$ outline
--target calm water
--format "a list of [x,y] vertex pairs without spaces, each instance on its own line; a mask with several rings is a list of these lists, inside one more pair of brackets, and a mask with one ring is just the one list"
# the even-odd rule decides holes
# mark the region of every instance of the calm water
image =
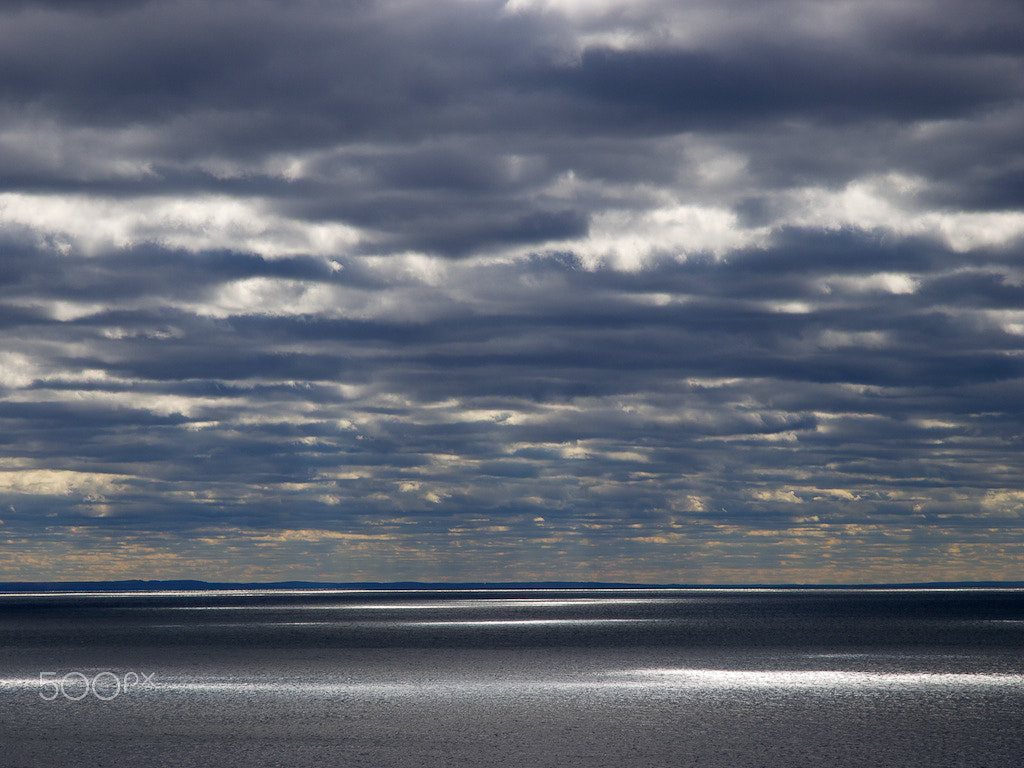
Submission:
[[25,766],[694,766],[732,768],[747,766],[1018,766],[1024,754],[1024,590],[512,590],[508,591],[342,591],[48,595],[0,595],[0,766]]

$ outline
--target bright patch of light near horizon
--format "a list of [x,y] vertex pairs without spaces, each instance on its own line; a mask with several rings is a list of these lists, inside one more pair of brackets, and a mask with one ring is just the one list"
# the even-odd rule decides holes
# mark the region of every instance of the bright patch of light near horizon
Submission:
[[[247,694],[302,693],[338,693],[357,692],[424,695],[433,695],[453,690],[503,695],[515,690],[614,689],[630,689],[648,691],[690,689],[709,690],[748,690],[767,689],[830,692],[838,689],[870,691],[929,688],[982,690],[992,688],[1020,687],[1024,676],[1017,674],[978,673],[880,673],[833,671],[670,669],[643,669],[577,676],[558,679],[530,677],[516,678],[465,678],[404,681],[355,681],[294,678],[290,679],[243,678],[239,679],[189,679],[155,676],[152,684],[131,693],[179,691],[241,692]],[[0,678],[0,690],[39,689],[44,685],[37,676],[11,676]]]
[[480,599],[400,603],[374,604],[346,603],[322,605],[279,606],[243,605],[219,606],[171,606],[168,610],[205,611],[238,610],[255,611],[299,610],[406,610],[468,608],[472,609],[493,608],[590,606],[605,605],[624,605],[654,603],[676,603],[680,600],[673,598],[595,598],[561,599],[557,600],[501,598],[499,599]]
[[663,621],[658,619],[609,618],[601,619],[579,618],[570,619],[493,619],[471,620],[452,620],[397,622],[393,626],[416,627],[499,627],[544,625],[570,625],[619,624],[623,623],[638,624],[648,624]]
[[659,668],[627,670],[620,674],[634,676],[676,687],[715,688],[802,688],[807,689],[921,687],[965,687],[1021,685],[1024,681],[1024,675],[971,673],[939,673],[917,672],[882,673],[855,671],[813,670],[733,670]]

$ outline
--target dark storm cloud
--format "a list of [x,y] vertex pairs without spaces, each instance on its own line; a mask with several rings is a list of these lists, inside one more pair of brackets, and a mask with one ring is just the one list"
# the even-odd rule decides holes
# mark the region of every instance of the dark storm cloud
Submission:
[[[951,40],[916,15],[882,14],[875,23],[852,29],[847,39],[816,39],[782,24],[773,35],[747,33],[709,43],[708,49],[575,46],[571,26],[556,15],[503,11],[500,3],[114,3],[101,14],[78,6],[23,4],[8,12],[0,48],[6,73],[3,103],[13,126],[28,120],[26,131],[56,121],[63,131],[52,151],[26,152],[21,140],[0,153],[7,187],[111,195],[214,191],[275,199],[284,211],[368,227],[365,249],[413,249],[463,256],[497,244],[542,243],[582,236],[589,218],[610,201],[590,201],[591,210],[545,198],[544,188],[559,174],[571,170],[581,178],[653,180],[670,166],[663,150],[646,140],[653,136],[717,127],[740,148],[748,138],[736,131],[756,124],[855,124],[858,132],[843,134],[855,157],[841,177],[902,166],[886,148],[903,140],[891,126],[925,117],[950,121],[1015,102],[1020,96],[1020,61],[1008,53],[1006,35],[985,35],[986,25],[971,26]],[[287,184],[255,166],[225,175],[196,167],[216,160],[256,164],[271,153],[328,150],[328,157],[310,159],[313,177]],[[991,153],[980,153],[970,165],[980,175],[975,207],[1004,208],[1015,205],[1017,186],[1011,169],[999,179],[984,169]],[[806,172],[820,178],[824,163],[843,153],[800,151],[772,174],[814,163]],[[943,149],[917,139],[902,155],[929,154],[911,168],[927,175],[927,158]],[[138,160],[147,171],[127,175],[112,170],[113,162]],[[766,145],[750,158],[754,170],[780,152]],[[1012,4],[992,4],[992,19],[1016,14]],[[124,131],[105,143],[92,132]],[[812,134],[811,141],[835,141],[827,131]]]
[[[179,2],[127,5],[117,14],[92,15],[76,7],[61,10],[25,8],[6,16],[3,59],[10,74],[3,92],[12,103],[56,112],[71,120],[97,125],[171,118],[185,121],[170,141],[250,138],[236,149],[243,152],[268,143],[275,148],[365,136],[368,129],[406,136],[433,121],[487,116],[487,105],[471,105],[463,99],[473,93],[486,94],[499,72],[516,71],[540,59],[560,37],[528,15],[502,15],[496,3],[417,4],[413,3],[283,3],[253,1],[208,4]],[[280,133],[285,124],[296,129],[287,135]]]
[[272,277],[299,280],[330,280],[333,272],[323,259],[297,257],[269,260],[256,254],[225,251],[207,251],[196,253],[162,248],[154,244],[130,248],[87,259],[69,260],[50,250],[15,240],[0,244],[3,249],[6,272],[0,280],[0,296],[28,298],[50,298],[105,301],[152,295],[165,299],[173,297],[200,296],[211,287],[235,279],[261,277]]
[[858,563],[876,557],[871,579],[1009,574],[1020,538],[1024,307],[1020,212],[1021,8],[1013,2],[960,6],[945,1],[826,9],[788,2],[712,4],[634,3],[628,12],[476,2],[239,2],[24,2],[5,5],[0,22],[0,394],[0,539],[27,574],[56,546],[111,552],[118,541],[139,558],[188,553],[184,567],[246,570],[266,558],[269,578],[311,561],[309,576],[393,578],[522,576],[756,581],[752,563],[772,563],[787,580],[858,579]]
[[628,125],[660,124],[671,131],[710,124],[733,124],[794,116],[825,121],[865,121],[881,117],[900,120],[955,116],[1020,95],[1018,68],[1011,66],[979,66],[973,72],[957,60],[908,60],[898,52],[841,52],[825,48],[745,48],[734,57],[706,52],[587,50],[572,74],[569,89],[598,104],[622,107],[619,119]]

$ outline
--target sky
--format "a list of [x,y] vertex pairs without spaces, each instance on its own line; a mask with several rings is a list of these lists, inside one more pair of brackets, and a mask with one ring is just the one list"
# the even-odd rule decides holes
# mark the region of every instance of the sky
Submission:
[[460,0],[18,0],[0,9],[0,580],[151,579],[377,581],[589,580],[674,583],[828,583],[1024,579],[1024,4],[1012,0]]

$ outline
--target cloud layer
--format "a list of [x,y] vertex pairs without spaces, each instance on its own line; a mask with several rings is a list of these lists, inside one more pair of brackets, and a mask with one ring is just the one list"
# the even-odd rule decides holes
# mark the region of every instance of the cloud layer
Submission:
[[16,2],[0,11],[0,442],[0,577],[399,580],[865,581],[1020,578],[1024,377],[1023,156],[1024,11],[1017,2],[899,3],[532,1],[112,2]]

